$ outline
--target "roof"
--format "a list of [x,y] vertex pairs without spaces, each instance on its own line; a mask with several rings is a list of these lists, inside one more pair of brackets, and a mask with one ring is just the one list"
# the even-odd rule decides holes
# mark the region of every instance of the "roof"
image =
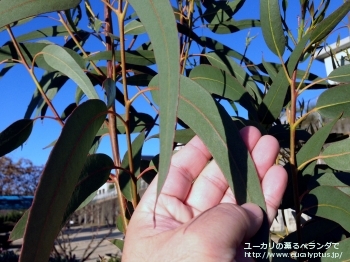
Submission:
[[336,51],[334,52],[338,53],[349,48],[350,48],[350,37],[348,37],[340,40],[338,48],[336,42],[322,49],[320,53],[316,56],[316,60],[320,60],[321,61],[325,59],[326,58],[331,56],[330,49]]
[[0,196],[0,210],[21,210],[28,209],[32,204],[34,196]]

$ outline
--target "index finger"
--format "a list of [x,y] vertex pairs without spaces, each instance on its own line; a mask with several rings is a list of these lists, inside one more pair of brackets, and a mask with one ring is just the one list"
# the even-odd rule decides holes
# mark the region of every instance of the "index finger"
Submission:
[[189,192],[192,185],[193,180],[197,178],[200,173],[207,164],[212,157],[207,148],[197,135],[179,151],[174,154],[172,158],[170,167],[167,178],[161,191],[161,193],[178,199],[183,202],[186,198]]

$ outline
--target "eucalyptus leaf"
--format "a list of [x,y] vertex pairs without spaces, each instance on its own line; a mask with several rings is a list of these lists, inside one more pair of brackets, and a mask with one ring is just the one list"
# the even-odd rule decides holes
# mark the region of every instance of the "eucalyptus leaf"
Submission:
[[13,123],[0,133],[0,157],[1,157],[14,150],[23,144],[29,137],[32,131],[33,127],[33,120],[29,119],[22,119]]
[[334,70],[328,75],[328,79],[331,79],[332,81],[343,82],[350,82],[350,65],[346,65],[339,67]]
[[55,239],[61,228],[62,216],[69,202],[80,174],[85,162],[86,156],[91,146],[92,140],[105,119],[107,109],[104,103],[99,100],[89,100],[79,106],[68,119],[57,142],[52,150],[48,161],[45,167],[38,186],[35,195],[29,216],[20,257],[20,261],[46,261],[49,257]]
[[271,51],[277,56],[282,57],[284,52],[286,43],[281,20],[280,13],[279,0],[265,0],[260,2],[260,11],[261,25],[264,38],[265,42]]
[[[109,176],[111,170],[114,166],[113,160],[108,156],[104,154],[95,154],[87,157],[86,161],[80,175],[69,203],[66,208],[61,221],[61,227],[64,227],[70,215],[75,211],[83,207],[89,203],[96,194],[96,190],[102,186],[107,180]],[[25,212],[12,231],[10,237],[12,241],[23,238],[24,233],[27,222],[30,209]]]
[[[47,72],[44,72],[39,82],[40,85],[43,91],[51,101],[65,83],[67,82],[68,78],[67,76],[62,75],[58,72],[57,71],[49,72],[45,71]],[[25,113],[24,119],[25,118],[30,118],[32,115],[36,107],[40,110],[41,110],[46,103],[43,99],[38,89],[36,88],[34,92],[30,102]]]
[[[265,210],[266,208],[265,202],[262,193],[258,176],[256,172],[255,166],[235,124],[222,106],[214,100],[206,90],[191,79],[185,77],[181,77],[180,101],[178,111],[178,115],[199,137],[204,142],[226,178],[230,187],[234,193],[237,203],[242,204],[248,202],[256,203]],[[155,101],[159,101],[159,95],[157,91],[153,91],[152,96]],[[151,81],[150,86],[157,86],[157,76]]]
[[199,18],[204,18],[208,23],[215,24],[223,22],[231,19],[234,14],[243,6],[244,2],[243,0],[236,0],[231,2],[221,1],[212,1],[208,4],[209,3],[202,3],[204,4],[206,8],[205,12],[201,15],[200,14]]
[[40,38],[53,37],[65,36],[70,35],[64,26],[51,26],[49,27],[48,27],[36,30],[29,33],[24,34],[17,37],[16,39],[18,42],[22,42]]
[[98,99],[99,97],[93,86],[91,82],[77,63],[72,56],[61,47],[56,45],[47,45],[42,51],[45,61],[53,68],[61,72],[66,75],[71,79],[76,82],[76,83],[84,92],[88,98],[93,99]]
[[332,186],[337,188],[345,193],[342,189],[350,187],[350,178],[349,173],[347,173],[341,172],[337,173],[326,172],[319,175],[313,176],[310,180],[308,184],[308,188],[310,189],[314,189],[318,186]]
[[252,98],[238,80],[231,75],[225,71],[219,69],[208,65],[199,65],[191,70],[190,77],[191,79],[199,84],[209,92],[217,95],[221,97],[224,97],[233,101],[237,101],[244,107],[249,110],[250,114],[257,119],[256,109]]
[[75,109],[77,106],[77,104],[76,103],[72,103],[70,104],[65,108],[60,117],[63,121],[65,121]]
[[348,204],[350,200],[350,196],[335,188],[330,186],[319,186],[308,193],[302,200],[303,212],[307,212],[307,214],[314,215],[328,219],[333,221],[339,224],[346,230],[350,233],[350,207]]
[[[34,66],[41,68],[48,71],[56,71],[52,67],[48,65],[48,64],[41,55],[37,56],[38,53],[41,53],[44,48],[52,44],[38,42],[36,43],[26,42],[21,44],[20,42],[19,47],[22,53],[27,64],[31,65],[34,57],[36,56],[35,61]],[[9,43],[1,47],[0,48],[0,61],[6,60],[8,59],[21,60],[13,44],[14,43],[9,42]],[[81,56],[74,51],[68,48],[63,47],[64,50],[69,53],[79,66],[81,68],[85,68],[85,63]]]
[[107,108],[111,108],[110,107],[115,104],[114,103],[116,95],[116,89],[117,89],[115,81],[114,82],[111,78],[107,78],[103,83],[103,88],[105,89],[107,97]]
[[[126,51],[125,54],[126,63],[131,64],[143,66],[147,66],[155,64],[155,56],[154,51],[148,50],[134,50],[132,51]],[[91,55],[85,58],[85,59],[90,61],[107,60],[112,60],[112,52],[110,51],[101,51],[99,52]],[[116,52],[115,55],[115,60],[119,62],[121,61],[121,56],[120,52]]]
[[[297,45],[293,51],[290,57],[287,66],[288,73],[281,69],[278,73],[269,90],[265,96],[260,106],[258,111],[260,120],[264,124],[269,124],[273,123],[280,114],[286,97],[288,89],[290,85],[289,78],[290,76],[285,74],[292,74],[296,67],[303,54],[305,45],[307,44],[310,35],[305,35]],[[266,0],[261,2],[267,2]]]
[[145,74],[137,74],[126,78],[126,82],[128,85],[135,86],[148,86],[149,83],[153,77],[153,75]]
[[180,48],[178,38],[178,33],[173,10],[171,5],[168,0],[146,0],[142,1],[136,0],[129,0],[129,2],[135,10],[146,29],[152,44],[157,62],[159,74],[159,80],[160,94],[162,98],[159,104],[160,110],[160,132],[161,136],[160,141],[160,155],[162,159],[160,163],[159,172],[161,175],[158,180],[157,189],[158,196],[164,184],[170,165],[172,153],[173,140],[175,133],[175,128],[177,115],[178,99],[180,86],[179,81],[180,73]]
[[242,67],[231,58],[228,56],[213,52],[214,53],[211,53],[205,54],[211,65],[226,71],[236,78],[241,85],[245,87],[248,93],[254,98],[256,98],[256,103],[260,104],[262,100],[261,96],[261,92],[255,82]]
[[[186,144],[187,143],[196,135],[192,129],[180,129],[175,131],[175,135],[174,142],[182,144]],[[159,138],[159,134],[158,134],[148,137],[148,139],[156,138]]]
[[[320,154],[321,151],[324,144],[335,124],[338,120],[339,116],[331,122],[319,129],[303,146],[299,151],[296,156],[297,166],[298,164],[298,169],[301,169],[302,173],[305,174],[313,174],[313,171],[316,164],[316,160],[315,160],[311,163],[308,164],[305,169],[305,164]],[[301,166],[303,166],[302,170]]]
[[[132,184],[132,176],[136,177],[140,174],[140,170],[142,153],[142,149],[145,138],[144,132],[141,132],[134,140],[131,145],[131,152],[127,151],[125,154],[122,161],[121,167],[125,169],[130,171],[131,167],[130,160],[132,160],[133,172],[127,172],[121,169],[119,175],[119,180],[120,188],[124,197],[129,201],[133,201]],[[129,152],[132,155],[132,159],[129,158]]]
[[321,260],[321,262],[332,262],[338,259],[342,261],[349,261],[350,259],[350,251],[349,253],[350,247],[350,238],[348,238],[333,244],[332,245],[325,253],[322,257]]
[[58,1],[36,0],[37,1],[18,0],[14,1],[10,0],[2,0],[0,3],[1,16],[0,17],[0,28],[11,23],[28,17],[33,16],[40,14],[69,9],[76,7],[80,2],[82,0],[62,0]]
[[102,186],[105,184],[109,177],[111,171],[114,167],[114,163],[112,159],[107,155],[99,153],[101,154],[93,154],[88,156],[80,173],[80,175],[74,189],[73,193],[64,213],[61,226],[63,227],[71,214],[78,209],[81,208],[81,204],[87,199]]
[[12,230],[10,235],[9,238],[10,241],[14,241],[23,238],[24,232],[26,227],[29,214],[30,209],[27,209],[22,216],[17,222],[15,226]]
[[334,11],[325,19],[318,24],[315,29],[311,31],[310,44],[312,44],[321,41],[326,37],[327,37],[332,30],[336,27],[343,18],[347,15],[350,10],[350,2],[346,1],[344,4]]
[[124,244],[124,240],[118,239],[113,239],[115,240],[110,240],[110,242],[116,246],[122,251],[123,251]]
[[343,85],[332,88],[327,90],[320,95],[315,106],[314,110],[317,110],[323,117],[332,119],[342,114],[342,117],[350,117],[350,85],[346,84],[348,85]]
[[322,159],[326,162],[327,165],[336,170],[346,171],[350,171],[350,139],[345,139],[345,140],[332,143],[323,151],[321,155]]
[[224,21],[218,24],[208,24],[207,27],[212,31],[215,33],[220,34],[228,34],[237,32],[244,29],[255,27],[260,27],[260,20],[247,19],[246,20],[242,20],[234,21],[235,20]]
[[142,23],[138,20],[132,20],[124,26],[124,32],[125,34],[138,35],[146,33],[146,31]]

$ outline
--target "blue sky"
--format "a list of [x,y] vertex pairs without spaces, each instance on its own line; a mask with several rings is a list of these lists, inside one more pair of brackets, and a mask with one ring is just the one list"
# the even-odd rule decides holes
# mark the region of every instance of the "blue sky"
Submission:
[[[35,89],[35,85],[23,66],[17,65],[4,76],[0,80],[0,131],[1,131],[15,121],[24,117],[25,112]],[[23,146],[7,155],[14,159],[28,158],[38,165],[44,164],[47,160],[51,149],[42,149],[59,137],[61,129],[60,125],[53,120],[49,119],[45,119],[44,121],[36,120],[33,131],[29,139]],[[250,32],[250,36],[256,36],[248,50],[247,56],[255,62],[260,64],[262,57],[269,62],[278,62],[278,58],[273,55],[265,46],[260,28],[253,28]],[[245,40],[248,30],[230,35],[215,35],[205,28],[198,28],[195,32],[199,35],[207,35],[220,41],[238,51],[243,53],[245,46]],[[53,103],[58,112],[62,112],[66,106],[74,101],[74,97],[76,86],[73,82],[69,81],[61,90],[54,99]],[[31,22],[14,28],[13,31],[16,36],[26,33],[34,29],[44,28],[51,25],[59,25],[59,23],[51,19],[42,17],[44,18],[38,18]],[[255,0],[247,0],[243,8],[239,11],[235,17],[237,20],[249,17],[259,19],[259,1]],[[288,22],[291,29],[295,33],[298,26],[299,3],[293,6],[294,1],[289,1],[288,17]],[[153,139],[146,142],[143,153],[147,155],[156,155],[159,151],[159,144],[157,139]],[[135,103],[135,107],[154,116],[155,114],[148,104],[140,97]],[[325,78],[326,74],[324,64],[316,61],[310,70]],[[348,29],[342,29],[332,34],[327,41],[328,44],[335,42],[339,33],[342,38],[350,36]],[[109,137],[105,137],[102,142],[99,151],[110,154]],[[307,100],[311,99],[315,100],[321,91],[308,91],[303,93],[303,98]],[[97,41],[92,44],[88,45],[87,49],[103,50],[103,45]],[[330,11],[334,10],[342,4],[344,0],[332,0],[330,6]],[[5,30],[0,33],[0,46],[10,39]],[[121,156],[126,151],[125,136],[120,136]],[[49,40],[58,43],[63,43],[63,38],[53,38]],[[140,37],[135,45],[136,46],[140,45],[145,39],[145,37]],[[103,94],[101,88],[97,86],[97,91],[103,99]],[[136,88],[130,87],[131,93],[136,93]],[[85,29],[86,20],[82,24],[81,28]],[[36,70],[39,79],[41,74],[40,70]],[[47,115],[52,115],[49,109]],[[349,21],[344,20],[344,25]],[[4,67],[0,64],[0,70]],[[239,112],[244,116],[245,112]],[[57,18],[56,14],[51,15]],[[157,133],[158,129],[152,132]],[[99,13],[103,14],[101,9]],[[317,7],[318,0],[315,4]],[[129,35],[129,39],[133,38]]]

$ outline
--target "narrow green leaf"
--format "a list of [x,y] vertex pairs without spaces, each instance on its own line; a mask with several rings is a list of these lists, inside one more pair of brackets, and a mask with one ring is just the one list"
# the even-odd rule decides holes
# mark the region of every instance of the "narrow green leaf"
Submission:
[[[137,113],[139,112],[133,113],[134,112],[130,113],[129,124],[130,132],[133,133],[139,133],[143,131],[144,130],[149,130],[153,127],[154,123],[154,121],[153,117],[145,113]],[[126,133],[124,124],[120,121],[117,121],[117,134],[124,134]],[[109,133],[108,128],[108,127],[104,124],[97,133],[96,136],[102,136]],[[122,118],[125,119],[125,115],[121,115]]]
[[350,10],[350,2],[347,1],[341,6],[336,10],[332,12],[329,16],[318,24],[315,29],[311,31],[310,44],[312,44],[323,40],[340,22],[349,12]]
[[276,78],[279,70],[281,70],[281,68],[277,68],[275,64],[266,62],[263,57],[262,60],[263,65],[272,81],[275,81]]
[[16,63],[8,62],[6,63],[4,63],[4,65],[0,70],[0,79],[5,76],[6,73],[16,65]]
[[[132,201],[133,196],[132,195],[131,175],[135,176],[137,177],[140,173],[141,159],[142,153],[142,149],[145,138],[145,136],[144,132],[141,132],[135,139],[132,143],[131,148],[133,165],[134,169],[134,173],[132,174],[129,173],[124,171],[125,170],[120,170],[119,177],[119,181],[121,190],[123,194],[123,195],[127,200]],[[123,158],[121,167],[127,170],[130,170],[130,163],[129,159],[128,152],[126,152]]]
[[234,193],[238,203],[253,202],[265,209],[265,204],[260,185],[259,179],[256,172],[254,164],[241,138],[238,130],[229,116],[223,108],[210,97],[206,91],[188,78],[181,77],[181,87],[179,111],[179,116],[202,140],[206,145],[221,169]]
[[335,142],[331,144],[323,151],[321,155],[323,160],[325,161],[327,165],[336,170],[346,171],[350,171],[350,139],[346,139],[341,141]]
[[[33,17],[30,17],[16,21],[13,22],[9,24],[12,28],[25,24],[29,22],[35,18]],[[0,32],[5,31],[6,29],[6,27],[2,27],[1,29],[0,27]]]
[[107,109],[104,103],[99,100],[89,100],[80,105],[72,114],[68,119],[57,142],[52,150],[48,161],[46,165],[37,188],[29,216],[27,227],[25,232],[20,261],[47,261],[55,239],[61,228],[62,217],[66,209],[78,180],[86,159],[87,154],[90,148],[95,135],[105,119]]
[[[205,144],[222,171],[236,197],[237,203],[242,204],[248,202],[252,202],[257,204],[264,209],[266,209],[265,202],[262,193],[258,176],[256,172],[255,166],[234,122],[223,107],[213,99],[209,93],[201,86],[189,78],[181,77],[180,100],[179,102],[178,115],[201,139]],[[160,94],[155,90],[152,94],[153,99],[157,102]],[[151,81],[150,86],[157,86],[157,76]]]
[[350,178],[349,173],[345,173],[343,172],[335,173],[328,172],[324,173],[319,176],[313,176],[310,180],[308,184],[308,187],[310,190],[315,188],[318,186],[332,186],[337,188],[345,193],[349,195],[346,191],[349,189],[350,185]]
[[224,21],[218,24],[208,24],[207,27],[213,32],[219,34],[228,34],[237,32],[244,29],[255,27],[260,27],[260,20],[248,19],[244,20],[237,20],[239,21],[234,20]]
[[[28,64],[32,64],[33,58],[36,57],[34,66],[41,68],[47,71],[56,71],[52,67],[48,65],[43,56],[36,56],[40,51],[41,52],[47,46],[52,44],[42,43],[36,43],[26,42],[24,43],[20,43],[19,46],[24,58]],[[0,61],[11,59],[19,60],[21,59],[17,53],[13,43],[9,42],[9,43],[5,45],[0,48]],[[73,50],[64,47],[64,50],[69,53],[78,64],[81,68],[85,68],[85,62],[83,58],[77,53]]]
[[114,163],[112,159],[107,155],[103,154],[94,154],[88,156],[82,169],[79,176],[77,184],[75,186],[73,193],[64,213],[61,225],[63,227],[69,217],[74,211],[78,209],[83,202],[85,200],[94,192],[100,188],[101,186],[105,184],[109,177],[111,169],[114,168]]
[[206,10],[203,14],[199,16],[199,18],[203,18],[209,23],[213,24],[217,24],[227,20],[231,19],[234,14],[243,6],[244,2],[243,0],[236,0],[232,2],[220,1],[213,1],[209,3],[202,2],[205,6]]
[[42,51],[45,61],[53,68],[61,72],[66,75],[76,83],[84,92],[88,98],[93,99],[97,99],[99,98],[91,82],[77,63],[72,56],[61,47],[56,45],[47,45]]
[[252,98],[238,80],[228,73],[215,67],[208,65],[200,65],[192,69],[189,77],[193,80],[199,84],[209,92],[234,101],[238,101],[241,105],[247,109],[253,117],[255,113],[255,118],[257,118],[256,109]]
[[[310,160],[315,157],[319,155],[325,142],[338,119],[339,119],[339,115],[338,117],[328,124],[319,129],[302,147],[297,154],[296,157],[298,168],[302,165]],[[305,174],[313,174],[313,171],[316,164],[316,161],[310,163],[305,169],[305,165],[302,169],[302,173]]]
[[333,243],[331,247],[322,255],[321,262],[334,262],[335,260],[344,261],[349,261],[350,259],[350,238],[347,238],[337,243]]
[[[131,64],[143,66],[147,66],[155,64],[156,60],[155,59],[155,55],[154,51],[148,50],[134,50],[132,51],[126,51],[125,54],[126,63]],[[112,60],[112,52],[110,51],[102,51],[95,54],[89,56],[84,59],[88,60],[91,61],[91,60],[95,61],[100,60]],[[119,62],[121,61],[121,57],[120,52],[116,52],[118,53],[115,53],[115,60]]]
[[[138,74],[126,78],[127,85],[138,86],[148,86],[149,83],[153,77],[153,75],[145,74]],[[122,80],[121,81],[122,83]]]
[[79,105],[81,100],[84,95],[84,92],[80,89],[82,88],[77,87],[76,89],[75,96],[75,102],[78,106]]
[[14,241],[23,238],[24,232],[26,227],[29,214],[30,209],[29,209],[25,211],[25,212],[20,219],[16,224],[14,228],[13,228],[9,237],[9,240]]
[[[192,129],[180,129],[182,130],[177,130],[175,131],[175,135],[174,142],[184,144],[188,143],[196,134],[195,133]],[[153,135],[149,137],[148,138],[148,139],[155,138],[159,138],[159,134],[155,134],[157,135]]]
[[135,0],[128,0],[140,18],[149,36],[153,46],[159,73],[159,79],[160,95],[162,99],[159,104],[160,110],[160,145],[161,143],[160,153],[161,159],[159,171],[160,175],[158,181],[158,195],[163,186],[170,166],[170,159],[172,155],[173,137],[174,139],[178,104],[180,68],[179,62],[180,60],[180,50],[178,38],[178,33],[175,19],[172,7],[168,0],[147,0],[143,1]]
[[[61,221],[61,228],[65,225],[67,220],[72,213],[77,210],[89,203],[96,194],[96,190],[102,186],[107,180],[109,176],[111,170],[114,166],[113,160],[109,156],[102,154],[95,154],[88,156],[81,172],[73,193],[72,196]],[[12,231],[10,237],[13,241],[18,239],[23,238],[24,233],[27,222],[30,209],[25,212]]]
[[252,97],[256,99],[257,104],[260,104],[262,100],[261,96],[261,92],[254,81],[241,66],[228,56],[213,52],[214,53],[211,53],[205,54],[211,65],[226,71],[236,78],[240,84],[244,86],[245,87]]
[[77,104],[76,103],[72,103],[70,104],[65,108],[60,117],[64,122],[75,109],[77,106]]
[[267,45],[272,52],[277,56],[282,57],[285,49],[285,38],[283,30],[282,25],[280,14],[279,0],[265,0],[260,2],[260,13],[261,25],[264,39]]
[[346,230],[350,233],[350,207],[348,204],[350,200],[350,197],[341,191],[333,187],[329,186],[319,186],[308,193],[302,200],[303,212],[307,212],[307,214],[314,215],[328,219],[333,221],[339,224]]
[[56,1],[38,0],[34,1],[22,0],[18,0],[14,1],[10,0],[2,0],[0,3],[0,8],[1,12],[0,19],[0,28],[11,23],[28,17],[50,12],[70,9],[75,7],[79,4],[81,0],[64,0]]
[[36,39],[40,38],[55,37],[61,36],[65,36],[69,35],[68,31],[66,30],[64,26],[51,26],[49,27],[48,27],[36,30],[29,33],[24,34],[17,37],[16,38],[16,39],[18,42],[22,42]]
[[103,88],[105,89],[107,97],[107,108],[110,108],[114,103],[116,95],[116,83],[111,78],[107,78],[103,83]]
[[146,33],[146,31],[142,23],[138,20],[133,20],[124,26],[124,32],[125,34],[138,35]]
[[[262,123],[269,124],[273,123],[280,114],[282,108],[287,94],[288,89],[290,85],[287,75],[287,73],[292,74],[300,59],[304,51],[304,48],[309,39],[309,35],[305,35],[297,45],[291,55],[288,62],[287,67],[288,73],[281,69],[278,73],[274,81],[269,90],[265,96],[262,103],[260,105],[258,112]],[[266,2],[265,0],[261,2]]]
[[33,120],[29,119],[22,119],[13,123],[0,133],[0,157],[1,157],[14,150],[23,144],[29,137],[32,131],[33,125]]
[[110,242],[116,246],[122,251],[123,251],[124,244],[124,240],[118,239],[113,239],[115,240],[110,240]]
[[340,114],[343,114],[342,117],[350,117],[350,85],[342,85],[327,90],[321,94],[317,101],[315,109],[320,113],[323,117],[332,119],[336,117]]
[[[39,82],[39,83],[46,95],[51,101],[61,88],[67,81],[69,77],[61,75],[59,72],[56,71],[52,72],[44,72]],[[43,99],[38,89],[35,89],[34,93],[25,113],[24,119],[25,118],[30,118],[32,115],[36,107],[37,107],[39,111],[41,110],[46,103]]]
[[122,216],[120,213],[117,217],[117,225],[116,225],[118,230],[124,234],[125,235],[126,233],[126,229],[124,227],[123,218],[122,220]]
[[[310,81],[317,81],[319,85],[320,84],[328,84],[327,80],[320,81],[324,78],[322,78],[315,74],[310,72],[306,72],[305,70],[297,69],[297,73],[296,75],[297,79],[304,79]],[[281,69],[283,69],[281,64],[273,62],[268,62],[263,60],[263,65],[266,70],[266,73],[273,79]],[[256,65],[260,68],[261,65],[260,64]],[[297,87],[299,84],[297,81],[296,83]]]
[[[64,12],[66,16],[68,23],[73,30],[74,33],[77,33],[78,31],[77,27],[76,27],[80,21],[82,17],[82,11],[80,6],[79,4],[76,8],[69,10],[65,10]],[[74,14],[76,14],[76,16],[73,22],[73,19]]]
[[343,82],[350,82],[350,65],[346,65],[339,67],[334,70],[329,74],[328,79],[331,79],[332,81]]

